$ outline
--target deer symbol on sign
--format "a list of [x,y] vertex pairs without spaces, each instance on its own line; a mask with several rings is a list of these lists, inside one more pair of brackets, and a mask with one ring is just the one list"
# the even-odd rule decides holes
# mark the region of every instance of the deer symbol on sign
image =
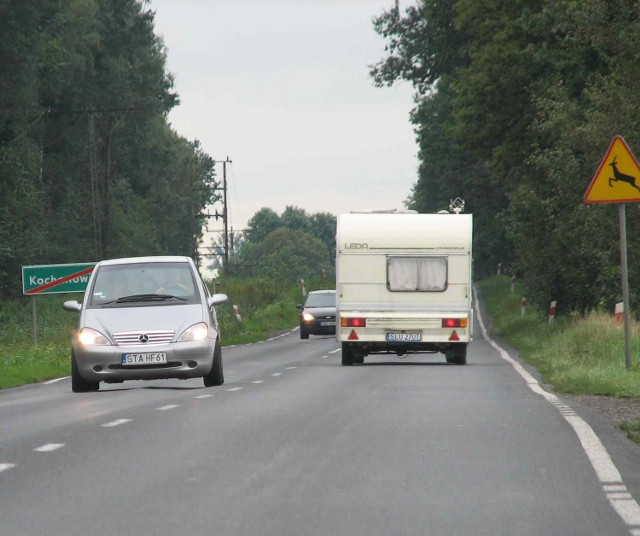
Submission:
[[636,178],[632,176],[623,173],[618,170],[617,165],[617,157],[614,157],[613,161],[609,164],[612,168],[615,177],[609,178],[609,186],[611,187],[613,182],[618,182],[620,181],[625,182],[640,191],[640,187],[635,184]]

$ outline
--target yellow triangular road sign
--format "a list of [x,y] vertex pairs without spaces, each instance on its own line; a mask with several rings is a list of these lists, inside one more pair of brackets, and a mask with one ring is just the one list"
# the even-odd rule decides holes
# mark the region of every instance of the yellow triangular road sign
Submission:
[[621,136],[615,136],[584,196],[584,202],[589,203],[612,203],[635,202],[640,201],[640,166],[624,140]]

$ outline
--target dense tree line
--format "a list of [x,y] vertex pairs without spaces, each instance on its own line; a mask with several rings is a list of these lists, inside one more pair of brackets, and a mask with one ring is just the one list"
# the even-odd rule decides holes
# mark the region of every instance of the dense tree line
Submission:
[[211,186],[215,186],[214,163],[197,143],[180,137],[169,126],[166,115],[178,102],[171,75],[165,70],[165,48],[160,38],[154,34],[154,14],[147,3],[136,0],[0,0],[0,199],[0,297],[19,293],[21,265],[87,262],[110,257],[153,254],[181,254],[195,256],[202,229],[202,209],[213,199]]
[[270,208],[262,208],[252,216],[242,237],[242,245],[236,255],[231,258],[226,274],[239,277],[260,277],[276,280],[293,280],[323,277],[332,281],[334,276],[336,216],[328,213],[317,213],[309,215],[305,210],[297,207],[287,206],[280,216]]
[[[477,276],[493,272],[499,262],[525,280],[530,299],[545,307],[554,298],[562,309],[584,310],[621,301],[618,208],[614,205],[586,205],[582,198],[614,135],[622,135],[633,150],[640,151],[640,64],[636,59],[640,44],[640,4],[634,0],[423,0],[401,12],[397,4],[374,20],[375,30],[387,40],[386,54],[370,71],[379,86],[407,79],[415,89],[415,107],[411,116],[419,146],[419,176],[410,197],[410,207],[427,213],[447,207],[449,200],[461,195],[466,201],[466,211],[474,213],[475,229],[474,258]],[[636,306],[640,298],[640,216],[637,205],[630,203],[626,209],[631,300]]]

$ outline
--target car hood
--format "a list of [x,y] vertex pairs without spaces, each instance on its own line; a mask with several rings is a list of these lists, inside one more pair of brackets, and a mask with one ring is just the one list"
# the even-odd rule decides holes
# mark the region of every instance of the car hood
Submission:
[[306,308],[304,311],[315,316],[336,316],[336,307],[312,307],[310,308]]
[[179,333],[194,324],[205,320],[202,304],[183,304],[181,305],[140,306],[93,309],[85,309],[81,327],[90,327],[98,330],[105,334],[109,334],[126,331],[171,330]]

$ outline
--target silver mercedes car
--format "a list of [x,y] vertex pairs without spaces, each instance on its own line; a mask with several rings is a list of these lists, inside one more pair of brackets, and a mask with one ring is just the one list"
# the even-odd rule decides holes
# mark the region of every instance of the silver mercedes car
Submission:
[[214,306],[227,302],[227,296],[223,294],[210,294],[191,257],[160,256],[104,260],[96,264],[89,281],[82,303],[74,300],[64,302],[63,309],[80,313],[76,330],[72,340],[71,363],[72,391],[77,392],[97,391],[101,382],[118,383],[127,380],[142,380],[203,377],[205,387],[224,384],[220,335]]

